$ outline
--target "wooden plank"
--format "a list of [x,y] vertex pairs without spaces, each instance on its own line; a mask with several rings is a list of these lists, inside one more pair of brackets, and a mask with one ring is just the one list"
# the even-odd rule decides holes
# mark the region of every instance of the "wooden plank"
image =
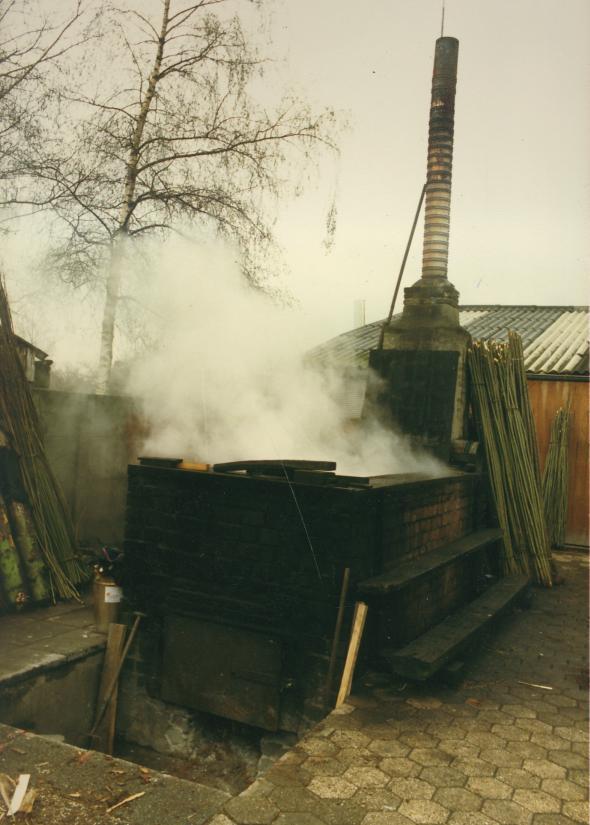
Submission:
[[218,463],[213,465],[213,472],[220,472],[249,471],[249,470],[260,471],[266,467],[273,468],[280,468],[323,471],[334,471],[336,468],[336,462],[326,461],[292,460],[271,459],[269,460],[258,460]]
[[554,380],[535,380],[531,378],[527,381],[529,396],[537,434],[541,468],[544,464],[549,445],[551,424],[557,410],[570,402],[571,406],[571,427],[568,452],[569,473],[568,482],[569,492],[566,531],[566,542],[586,547],[590,544],[588,510],[590,473],[589,472],[589,386],[587,381],[565,381],[556,376]]
[[503,578],[473,601],[400,650],[382,650],[382,655],[395,673],[412,679],[423,680],[429,678],[473,642],[493,621],[501,616],[524,592],[529,584],[528,576],[516,575]]
[[[126,625],[111,623],[108,630],[107,644],[98,696],[97,708],[101,708],[105,700],[107,690],[112,681],[121,657],[125,637]],[[115,686],[107,708],[95,734],[92,744],[94,749],[112,755],[114,742],[117,704],[118,686]]]
[[367,613],[367,604],[363,602],[356,602],[351,634],[346,660],[344,667],[339,691],[335,707],[337,708],[343,704],[350,693],[353,678]]
[[435,550],[431,551],[419,558],[401,564],[390,570],[362,582],[358,586],[358,590],[365,595],[385,595],[401,589],[409,583],[414,583],[419,579],[438,571],[460,558],[469,556],[487,547],[502,538],[502,531],[498,528],[491,528],[475,532]]

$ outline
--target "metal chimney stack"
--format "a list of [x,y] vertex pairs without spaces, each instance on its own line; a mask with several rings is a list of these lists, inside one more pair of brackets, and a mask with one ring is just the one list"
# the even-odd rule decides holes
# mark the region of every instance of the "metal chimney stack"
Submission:
[[436,42],[430,108],[422,271],[420,279],[404,290],[404,305],[402,314],[388,322],[383,331],[383,347],[370,353],[370,376],[365,409],[378,409],[394,428],[405,433],[415,444],[429,449],[445,461],[449,459],[451,440],[463,438],[465,422],[466,388],[466,350],[471,336],[460,325],[458,292],[447,278],[455,102],[459,41],[452,37],[441,37]]
[[422,277],[426,279],[437,278],[447,279],[453,147],[455,96],[456,89],[459,41],[452,37],[440,37],[436,43],[431,98],[427,169],[427,182],[425,196],[425,221],[423,250]]

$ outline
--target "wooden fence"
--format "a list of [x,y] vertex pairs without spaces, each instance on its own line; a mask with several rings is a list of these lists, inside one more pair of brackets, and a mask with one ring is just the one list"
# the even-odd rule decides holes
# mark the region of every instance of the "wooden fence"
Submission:
[[589,433],[588,426],[590,385],[587,380],[568,380],[558,375],[540,379],[529,376],[528,384],[529,394],[538,436],[541,465],[543,468],[549,444],[551,424],[556,411],[570,400],[572,417],[569,447],[569,500],[566,531],[566,543],[588,547],[589,543]]

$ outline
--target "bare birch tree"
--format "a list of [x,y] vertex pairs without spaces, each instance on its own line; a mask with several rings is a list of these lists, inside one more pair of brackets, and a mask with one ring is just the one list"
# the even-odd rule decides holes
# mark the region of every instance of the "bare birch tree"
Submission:
[[61,58],[80,42],[79,24],[84,15],[83,0],[75,0],[66,4],[60,13],[51,15],[51,20],[38,3],[27,0],[0,0],[0,180],[4,191],[0,195],[0,202],[17,202],[21,196],[15,193],[23,177],[28,178],[34,170],[30,150],[40,136],[40,121],[47,106],[47,96],[53,92],[47,75],[59,62]]
[[[314,115],[297,100],[287,99],[272,113],[252,100],[248,83],[262,65],[248,44],[238,17],[231,12],[241,3],[236,0],[200,0],[196,2],[162,0],[159,19],[149,17],[143,5],[114,13],[114,25],[129,68],[120,85],[106,93],[72,96],[71,104],[90,110],[66,156],[45,170],[47,188],[45,197],[52,200],[55,211],[68,227],[67,240],[55,263],[74,284],[88,279],[102,266],[106,275],[97,392],[107,391],[112,361],[116,316],[127,251],[133,239],[148,231],[166,233],[174,222],[184,218],[212,224],[222,233],[235,239],[246,252],[255,244],[266,242],[271,237],[263,206],[262,193],[279,193],[286,156],[294,150],[305,155],[315,142],[330,143],[331,112]],[[245,276],[255,283],[262,278],[245,255]]]

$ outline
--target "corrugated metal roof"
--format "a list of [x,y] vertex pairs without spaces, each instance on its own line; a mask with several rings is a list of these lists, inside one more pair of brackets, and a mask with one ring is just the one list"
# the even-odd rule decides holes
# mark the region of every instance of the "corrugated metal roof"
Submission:
[[[569,374],[588,374],[589,357],[588,352],[588,307],[574,306],[550,306],[469,305],[460,308],[460,322],[475,339],[496,340],[505,340],[509,331],[516,331],[522,337],[527,371],[534,373]],[[369,351],[378,346],[382,320],[342,334],[315,348],[309,355],[313,361],[331,363],[337,365],[367,365]]]

